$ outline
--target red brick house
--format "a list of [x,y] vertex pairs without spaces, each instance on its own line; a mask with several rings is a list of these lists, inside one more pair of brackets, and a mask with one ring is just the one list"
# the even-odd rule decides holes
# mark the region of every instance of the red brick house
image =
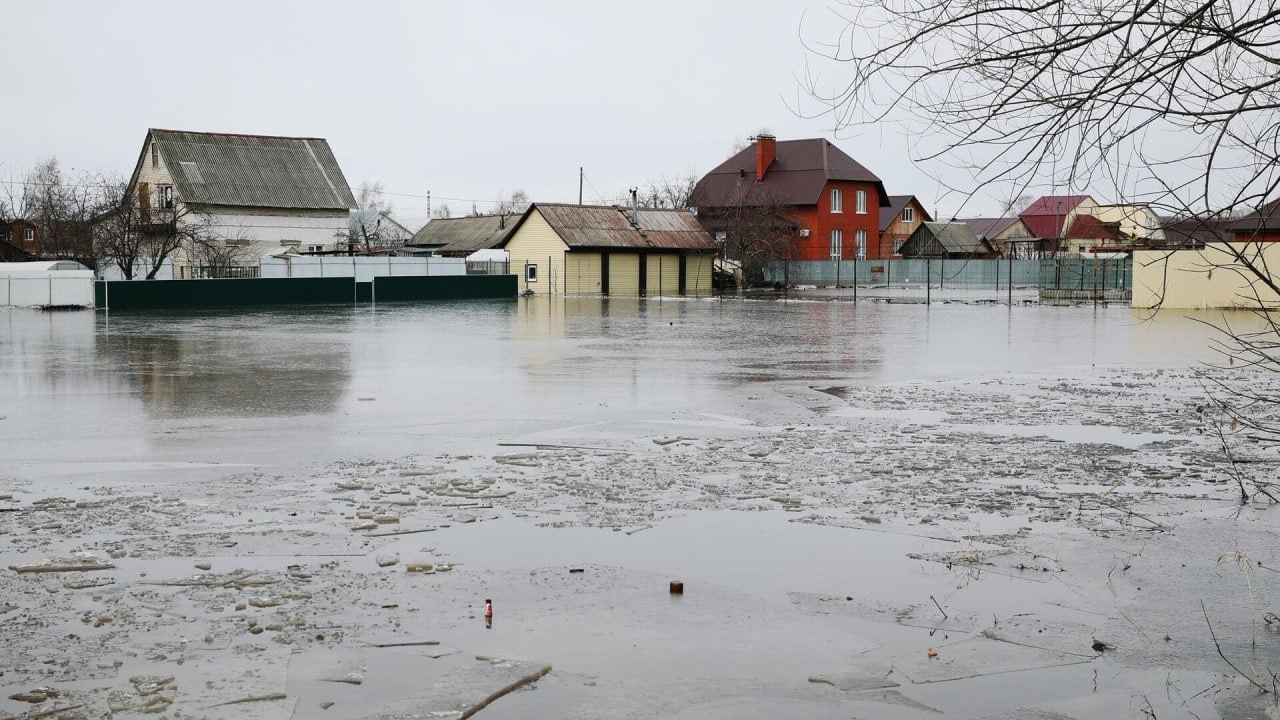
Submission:
[[891,204],[880,178],[828,141],[821,138],[780,141],[769,135],[760,135],[751,144],[706,174],[695,186],[689,203],[697,209],[699,222],[727,248],[730,259],[747,244],[777,242],[778,259],[796,260],[877,259],[884,257],[880,240],[880,211]]
[[35,256],[39,254],[41,249],[39,228],[33,223],[24,219],[15,219],[7,223],[7,239],[9,243],[28,255]]
[[1256,212],[1226,225],[1226,230],[1230,232],[1235,242],[1275,242],[1280,241],[1280,197],[1266,204]]

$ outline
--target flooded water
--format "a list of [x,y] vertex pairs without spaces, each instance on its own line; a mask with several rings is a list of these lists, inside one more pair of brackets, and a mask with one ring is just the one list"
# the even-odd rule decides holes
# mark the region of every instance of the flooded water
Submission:
[[[1266,710],[1266,699],[1220,659],[1206,627],[1238,665],[1280,672],[1280,624],[1263,620],[1277,589],[1277,515],[1267,502],[1238,503],[1232,472],[1274,477],[1277,449],[1238,436],[1234,471],[1206,424],[1207,393],[1195,372],[1214,360],[1215,316],[1143,315],[1121,307],[798,301],[531,299],[524,301],[143,314],[0,312],[0,505],[6,567],[90,554],[110,569],[10,573],[0,617],[26,633],[5,641],[4,697],[55,687],[38,709],[77,702],[92,716],[146,707],[208,717],[370,717],[404,707],[445,717],[532,667],[516,663],[477,672],[475,655],[549,664],[552,673],[487,706],[479,717],[1147,717],[1245,717]],[[132,679],[156,676],[173,680],[148,694]],[[0,713],[26,711],[30,700],[0,699]],[[488,628],[476,613],[487,597],[498,608]],[[70,636],[64,656],[50,657],[49,642]],[[1229,380],[1274,383],[1232,370]],[[672,579],[685,582],[684,596],[667,594]]]

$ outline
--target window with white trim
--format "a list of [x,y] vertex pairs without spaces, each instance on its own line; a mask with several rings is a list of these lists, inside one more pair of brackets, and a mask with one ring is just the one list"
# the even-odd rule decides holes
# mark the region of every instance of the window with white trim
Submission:
[[173,185],[157,185],[157,207],[163,209],[172,209],[174,206],[173,191]]
[[538,264],[525,264],[525,277],[526,283],[533,283],[538,281]]
[[914,221],[914,208],[910,207],[904,207],[901,213],[901,218],[904,223],[909,223]]
[[867,194],[865,190],[858,190],[856,193],[856,213],[861,214],[867,214]]
[[830,230],[830,257],[833,259],[842,259],[842,230],[836,229]]
[[855,235],[856,243],[856,255],[857,259],[866,259],[867,255],[867,232],[864,230],[857,230]]
[[843,206],[842,191],[836,188],[832,188],[830,197],[831,203],[831,213],[843,213]]
[[325,246],[321,244],[317,244],[313,245],[307,245],[307,252],[312,253],[321,253],[325,251]]
[[28,242],[34,242],[34,229],[30,228],[25,228],[23,234],[24,240]]

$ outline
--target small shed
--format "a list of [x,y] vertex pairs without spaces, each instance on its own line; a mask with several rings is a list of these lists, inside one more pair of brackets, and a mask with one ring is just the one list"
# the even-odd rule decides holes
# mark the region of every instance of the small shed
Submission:
[[425,250],[449,257],[467,257],[476,251],[499,248],[510,237],[520,216],[504,214],[468,217],[433,219],[414,235],[405,247]]
[[998,257],[997,253],[986,239],[978,237],[968,225],[959,221],[952,222],[923,222],[901,247],[901,253],[904,257],[935,258],[959,258],[980,259]]
[[43,308],[81,307],[90,308],[94,306],[94,272],[77,262],[68,260],[54,260],[12,263],[0,263],[0,306]]
[[520,274],[520,285],[525,292],[538,295],[705,296],[712,292],[712,263],[718,247],[689,210],[647,209],[541,203],[532,205],[519,220],[502,247],[510,253],[511,268]]

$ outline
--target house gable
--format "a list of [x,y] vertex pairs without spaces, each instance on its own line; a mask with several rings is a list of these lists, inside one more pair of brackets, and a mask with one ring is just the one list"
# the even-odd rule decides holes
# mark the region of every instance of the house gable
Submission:
[[786,206],[810,206],[819,204],[831,181],[865,183],[877,194],[879,208],[889,205],[889,197],[880,178],[823,137],[797,140],[776,141],[776,147],[762,175],[757,164],[771,153],[761,153],[758,139],[706,174],[696,185],[691,197],[691,205],[698,207],[713,207],[777,205]]
[[1068,195],[1064,196],[1043,196],[1027,207],[1019,216],[1036,238],[1062,238],[1066,229],[1078,213],[1087,212],[1098,205],[1087,195]]
[[232,206],[237,207],[312,210],[351,210],[358,206],[327,142],[320,138],[262,136],[149,129],[129,185],[142,196],[142,189],[170,183],[181,202],[204,207]]

